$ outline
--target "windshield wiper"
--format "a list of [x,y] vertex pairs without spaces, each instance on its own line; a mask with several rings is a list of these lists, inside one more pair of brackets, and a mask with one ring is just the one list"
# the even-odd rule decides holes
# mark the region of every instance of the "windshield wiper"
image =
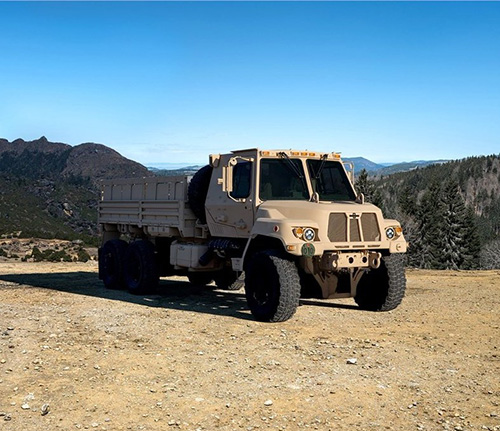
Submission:
[[321,163],[315,176],[314,177],[315,180],[318,180],[320,177],[320,175],[325,165],[328,155],[329,154],[323,154],[321,157]]
[[305,176],[301,170],[299,168],[290,158],[285,152],[281,152],[277,154],[281,157],[280,158],[286,161],[288,166],[292,171],[300,180],[305,192],[309,193],[306,181]]
[[278,155],[288,163],[288,165],[298,178],[302,180],[305,180],[305,178],[301,171],[297,166],[289,157],[285,152],[280,152]]
[[326,161],[328,157],[328,154],[323,154],[321,157],[321,162],[316,173],[313,173],[314,177],[311,180],[313,188],[313,194],[311,197],[311,201],[315,202],[319,202],[320,200],[319,189],[319,181],[321,173],[324,168]]

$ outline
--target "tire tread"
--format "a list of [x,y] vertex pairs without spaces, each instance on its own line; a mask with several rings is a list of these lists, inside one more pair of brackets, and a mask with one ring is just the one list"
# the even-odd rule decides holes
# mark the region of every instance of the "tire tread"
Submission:
[[362,277],[358,285],[358,291],[355,300],[362,309],[373,311],[389,311],[398,307],[401,303],[404,297],[406,289],[406,280],[404,266],[404,255],[400,254],[391,254],[382,258],[383,262],[379,268],[370,270],[370,272]]

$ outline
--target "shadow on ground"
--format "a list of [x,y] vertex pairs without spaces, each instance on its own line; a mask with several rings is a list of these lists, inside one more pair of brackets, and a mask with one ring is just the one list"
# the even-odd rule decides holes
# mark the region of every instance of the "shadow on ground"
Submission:
[[[28,286],[76,294],[132,303],[151,307],[180,310],[224,316],[228,316],[246,320],[254,320],[248,309],[244,291],[229,291],[217,290],[210,286],[195,286],[187,281],[167,279],[161,279],[159,287],[155,294],[147,295],[135,295],[126,291],[106,289],[98,278],[96,272],[81,272],[54,273],[12,274],[0,275],[0,280],[9,283],[9,287]],[[313,299],[301,299],[301,305],[317,306],[333,308],[358,310],[357,306],[327,302]]]

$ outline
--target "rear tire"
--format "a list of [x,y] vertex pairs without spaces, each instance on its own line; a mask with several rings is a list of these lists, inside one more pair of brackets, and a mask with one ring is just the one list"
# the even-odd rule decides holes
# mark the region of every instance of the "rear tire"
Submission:
[[404,266],[404,254],[391,254],[382,258],[380,267],[377,269],[372,269],[367,273],[363,275],[358,284],[355,300],[361,309],[373,311],[389,311],[395,309],[401,302],[404,296],[406,287],[406,282]]
[[253,315],[258,321],[275,322],[281,322],[290,319],[296,311],[299,304],[301,286],[297,268],[294,262],[282,257],[277,251],[261,251],[256,253],[250,257],[245,269],[246,276],[245,281],[245,291],[248,304]]
[[130,244],[128,248],[125,260],[125,269],[124,274],[125,278],[125,282],[129,291],[134,294],[145,294],[153,292],[158,287],[159,278],[154,245],[150,242],[146,240],[139,240]]
[[106,242],[99,251],[99,278],[103,280],[105,287],[109,289],[121,289],[125,287],[123,272],[125,257],[128,245],[125,241],[118,239],[114,239]]

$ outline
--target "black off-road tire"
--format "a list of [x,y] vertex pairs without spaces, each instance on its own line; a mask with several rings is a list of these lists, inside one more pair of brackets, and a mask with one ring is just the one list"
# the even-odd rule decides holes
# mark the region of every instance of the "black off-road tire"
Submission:
[[128,245],[125,241],[118,239],[114,239],[106,242],[99,251],[99,278],[103,280],[105,287],[109,289],[121,289],[125,287],[123,270],[124,266],[126,252]]
[[202,224],[206,224],[205,203],[213,169],[210,165],[206,165],[196,172],[190,182],[188,188],[188,204],[193,212]]
[[248,305],[254,317],[259,321],[274,322],[281,322],[290,319],[296,311],[299,304],[301,286],[297,268],[294,262],[285,258],[278,251],[267,250],[257,252],[250,257],[245,269],[245,291]]
[[373,311],[389,311],[394,309],[401,304],[406,288],[406,281],[403,254],[391,254],[382,258],[379,269],[373,269],[363,275],[358,284],[355,300],[361,309]]
[[146,240],[139,240],[130,244],[127,251],[125,261],[124,276],[126,285],[129,291],[134,294],[146,294],[154,292],[158,285],[159,281],[159,277],[154,245],[150,242]]
[[195,286],[205,286],[209,284],[213,281],[213,273],[211,272],[190,272],[192,273],[188,273],[187,277],[188,277],[190,283]]

